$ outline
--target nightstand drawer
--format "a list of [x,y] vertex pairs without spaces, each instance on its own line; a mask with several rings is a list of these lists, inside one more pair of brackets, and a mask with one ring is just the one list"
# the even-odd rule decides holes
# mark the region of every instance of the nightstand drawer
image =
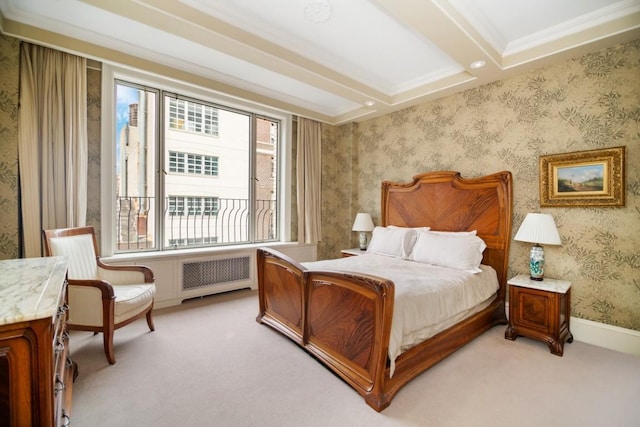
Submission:
[[554,293],[550,293],[533,289],[529,289],[512,286],[510,290],[511,292],[510,305],[513,304],[515,308],[513,322],[516,325],[539,331],[543,334],[547,335],[553,330],[554,316],[552,316],[553,308],[557,306],[556,298],[560,295]]

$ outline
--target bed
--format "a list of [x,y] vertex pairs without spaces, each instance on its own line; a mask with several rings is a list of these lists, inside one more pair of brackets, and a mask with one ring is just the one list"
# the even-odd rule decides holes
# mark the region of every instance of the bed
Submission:
[[[442,171],[416,175],[409,183],[382,182],[381,227],[394,227],[456,232],[475,232],[486,246],[481,254],[482,269],[494,271],[497,283],[495,292],[480,305],[429,337],[391,357],[389,353],[394,315],[396,284],[383,274],[371,274],[349,270],[340,259],[340,268],[322,262],[303,265],[273,249],[260,248],[257,253],[259,304],[258,322],[269,326],[295,342],[318,359],[364,397],[366,403],[378,412],[386,408],[400,389],[414,378],[493,326],[506,323],[505,300],[509,248],[511,233],[512,191],[511,172],[505,171],[477,178],[463,178],[458,172]],[[364,258],[353,262],[366,262]]]

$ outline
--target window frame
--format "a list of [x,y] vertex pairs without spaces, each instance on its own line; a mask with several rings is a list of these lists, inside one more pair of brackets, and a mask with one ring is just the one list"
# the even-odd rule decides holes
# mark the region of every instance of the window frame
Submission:
[[[280,231],[280,238],[278,242],[291,242],[292,170],[292,159],[291,140],[292,118],[290,114],[229,96],[186,82],[181,82],[137,70],[121,68],[114,65],[103,63],[102,72],[102,117],[101,130],[102,140],[110,143],[101,144],[101,194],[100,198],[101,254],[105,257],[116,255],[115,222],[115,164],[116,160],[115,127],[116,80],[121,80],[147,87],[159,88],[166,92],[175,92],[185,96],[219,105],[252,113],[258,117],[274,118],[280,121],[280,143],[278,153],[279,171],[278,184],[278,227]],[[140,251],[116,254],[119,256],[133,258],[146,254],[157,252],[170,254],[179,251],[209,250],[214,251],[237,249],[238,245],[227,245],[211,247],[186,248],[177,250],[167,247],[163,249],[162,234],[158,232],[157,250],[149,251]],[[159,150],[156,162],[156,174],[160,174],[161,167],[164,163],[164,153]],[[156,199],[161,201],[165,194],[161,180],[157,180]],[[255,168],[256,146],[251,147],[251,169]],[[164,138],[164,129],[156,129],[160,138]],[[205,172],[204,159],[201,160],[201,173]],[[261,246],[263,243],[245,244],[244,246]],[[185,174],[188,168],[185,155]],[[255,189],[249,195],[254,198]],[[184,212],[188,210],[185,200]],[[252,138],[255,142],[255,128]]]

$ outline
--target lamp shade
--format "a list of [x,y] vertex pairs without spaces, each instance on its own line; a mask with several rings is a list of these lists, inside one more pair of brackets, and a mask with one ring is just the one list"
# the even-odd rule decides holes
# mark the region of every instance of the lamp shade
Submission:
[[365,232],[371,231],[375,228],[371,217],[369,213],[358,213],[353,224],[352,231],[356,231]]
[[553,245],[561,245],[561,239],[552,216],[553,215],[540,213],[528,213],[516,234],[514,240],[531,243]]

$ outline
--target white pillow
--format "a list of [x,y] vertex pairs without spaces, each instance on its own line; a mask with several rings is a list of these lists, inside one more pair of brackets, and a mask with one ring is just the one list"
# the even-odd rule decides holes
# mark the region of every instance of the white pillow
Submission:
[[406,229],[411,229],[417,231],[429,231],[430,229],[430,227],[403,227],[392,225],[388,225],[387,228]]
[[373,231],[371,240],[367,249],[367,253],[372,253],[400,258],[407,258],[410,253],[416,238],[416,231],[411,228],[389,226],[385,227],[376,226]]
[[458,234],[454,235],[438,233],[430,231],[422,232],[418,233],[417,239],[414,245],[409,259],[419,262],[466,271],[472,273],[477,273],[482,271],[479,267],[482,260],[482,255],[486,245],[482,239],[473,235],[466,235]]
[[477,234],[477,230],[467,231],[443,231],[429,230],[432,232],[438,234],[450,236],[454,237],[457,236],[476,236]]

